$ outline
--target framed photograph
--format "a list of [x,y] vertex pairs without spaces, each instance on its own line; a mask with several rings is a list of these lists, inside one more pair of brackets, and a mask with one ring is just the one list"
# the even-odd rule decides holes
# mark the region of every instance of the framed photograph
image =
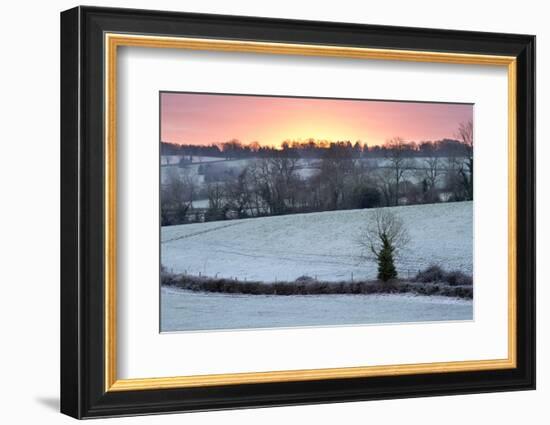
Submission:
[[61,222],[61,412],[81,418],[534,389],[535,385],[535,86],[535,36],[121,9],[78,7],[61,13]]

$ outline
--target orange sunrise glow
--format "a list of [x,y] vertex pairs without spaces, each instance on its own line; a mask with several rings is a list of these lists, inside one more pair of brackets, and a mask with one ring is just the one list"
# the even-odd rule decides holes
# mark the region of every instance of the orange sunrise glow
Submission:
[[279,147],[285,140],[305,140],[311,138],[317,140],[362,142],[370,146],[382,144],[394,137],[401,137],[408,141],[431,141],[454,137],[460,123],[472,120],[473,105],[469,104],[358,100],[237,95],[229,95],[162,92],[161,97],[161,140],[168,143],[206,145],[222,143],[232,139],[237,139],[246,144],[256,141],[263,145]]

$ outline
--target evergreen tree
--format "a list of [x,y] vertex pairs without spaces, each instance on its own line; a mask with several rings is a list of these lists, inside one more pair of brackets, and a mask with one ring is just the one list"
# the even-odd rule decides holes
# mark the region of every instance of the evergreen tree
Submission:
[[378,265],[378,279],[386,282],[397,277],[397,272],[395,268],[393,254],[395,249],[392,245],[389,239],[386,234],[382,234],[380,238],[382,242],[382,247],[380,251],[377,255]]

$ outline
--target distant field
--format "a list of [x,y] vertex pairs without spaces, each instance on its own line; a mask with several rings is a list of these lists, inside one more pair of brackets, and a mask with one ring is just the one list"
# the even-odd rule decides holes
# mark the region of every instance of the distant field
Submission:
[[[181,160],[184,156],[180,155],[161,155],[161,165],[168,165],[179,164]],[[223,157],[195,156],[190,157],[193,163],[202,163],[206,162],[219,161],[224,159]],[[187,155],[184,157],[190,159]]]
[[[304,214],[201,223],[162,227],[161,232],[161,262],[169,271],[197,275],[266,281],[293,280],[303,275],[330,281],[357,279],[372,279],[377,276],[376,263],[359,261],[360,252],[355,241],[360,230],[367,225],[374,211],[365,209]],[[448,270],[461,270],[471,275],[473,268],[473,253],[472,202],[437,204],[394,207],[388,208],[401,217],[408,229],[411,241],[405,253],[396,263],[401,278],[411,277],[419,270],[436,263]]]
[[[181,175],[185,173],[197,177],[199,176],[199,166],[203,165],[213,165],[221,168],[238,172],[242,171],[247,166],[258,159],[227,159],[223,157],[195,156],[190,157],[192,162],[182,167],[179,166],[182,155],[163,155],[161,158],[161,181],[165,183],[170,173],[175,173]],[[426,176],[424,170],[428,166],[426,162],[427,158],[419,157],[407,158],[407,164],[408,170],[405,174],[404,178],[417,184]],[[296,172],[302,179],[310,178],[320,172],[321,159],[299,159],[298,162]],[[373,170],[380,170],[391,166],[389,160],[384,158],[375,157],[360,160],[366,165]],[[447,168],[449,159],[445,157],[441,157],[438,161],[438,167],[441,174]],[[437,184],[438,188],[443,185],[445,179],[439,178]],[[199,179],[198,183],[204,183]],[[189,160],[188,156],[184,157]]]

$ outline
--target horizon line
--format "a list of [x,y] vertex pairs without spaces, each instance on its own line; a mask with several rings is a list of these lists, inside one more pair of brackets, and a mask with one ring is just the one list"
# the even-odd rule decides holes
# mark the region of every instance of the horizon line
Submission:
[[[302,146],[307,146],[310,140],[314,140],[314,148],[328,148],[332,145],[350,143],[352,147],[358,144],[363,148],[378,147],[384,147],[392,142],[392,139],[388,139],[384,143],[378,144],[376,143],[370,144],[361,140],[351,141],[353,140],[346,140],[310,139],[303,139],[293,140],[287,139],[280,142],[278,146],[273,144],[264,144],[258,141],[244,142],[236,138],[232,138],[224,142],[196,143],[166,141],[160,140],[160,144],[169,144],[181,146],[198,147],[220,147],[226,144],[237,142],[244,147],[250,147],[257,143],[260,148],[266,148],[278,150],[283,150],[284,143],[288,143],[289,148],[293,148],[293,144],[297,143]],[[454,137],[446,137],[436,140],[409,140],[400,138],[405,145],[414,145],[418,146],[424,143],[428,143],[435,144],[446,141],[451,141],[463,144],[464,142]]]

